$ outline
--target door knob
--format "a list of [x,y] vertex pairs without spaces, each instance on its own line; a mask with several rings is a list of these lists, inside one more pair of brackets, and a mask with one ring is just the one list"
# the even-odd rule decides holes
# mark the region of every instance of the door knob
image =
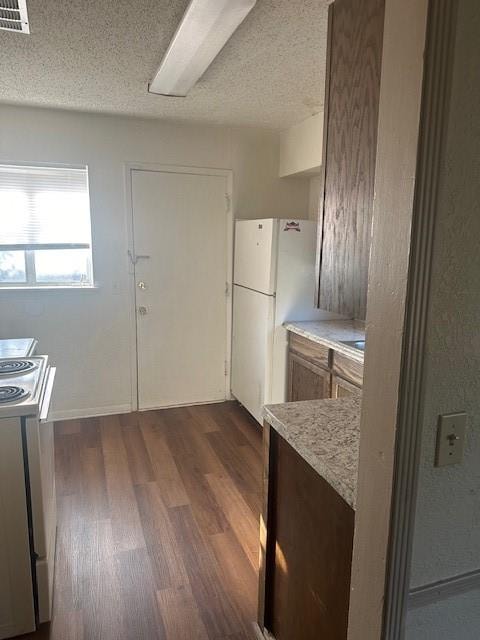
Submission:
[[141,281],[139,281],[137,286],[141,289],[144,290],[146,289],[146,285],[145,282]]
[[138,309],[138,313],[141,315],[146,315],[147,313],[147,308],[144,306],[139,306]]

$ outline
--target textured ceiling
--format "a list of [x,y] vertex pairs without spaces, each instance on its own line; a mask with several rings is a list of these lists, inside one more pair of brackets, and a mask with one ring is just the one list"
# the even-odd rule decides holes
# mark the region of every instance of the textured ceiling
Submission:
[[31,35],[0,31],[0,102],[14,103],[222,124],[285,128],[319,111],[322,107],[325,70],[327,10],[327,0],[260,0],[187,98],[170,98],[148,94],[146,85],[153,75],[187,5],[189,0],[27,0]]

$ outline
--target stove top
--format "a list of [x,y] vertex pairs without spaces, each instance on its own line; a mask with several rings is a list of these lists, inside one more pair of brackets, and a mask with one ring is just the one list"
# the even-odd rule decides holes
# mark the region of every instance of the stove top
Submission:
[[0,386],[0,404],[4,404],[21,400],[25,399],[30,393],[23,388],[18,386],[11,385],[6,386]]
[[31,360],[25,359],[0,359],[0,376],[6,376],[23,373],[30,371],[36,368],[37,364]]
[[0,418],[7,417],[38,415],[47,375],[49,369],[47,356],[32,356],[27,358],[0,358]]

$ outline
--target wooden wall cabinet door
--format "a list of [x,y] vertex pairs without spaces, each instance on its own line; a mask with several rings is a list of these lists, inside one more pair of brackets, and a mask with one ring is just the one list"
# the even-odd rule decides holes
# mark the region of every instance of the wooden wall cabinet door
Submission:
[[288,389],[287,402],[331,398],[331,374],[329,370],[323,369],[312,363],[299,357],[295,354],[290,352],[288,366]]
[[384,15],[384,0],[336,0],[329,8],[329,23],[325,105],[323,161],[323,196],[320,203],[317,247],[318,307],[353,318],[365,320],[374,187]]
[[261,559],[259,593],[259,625],[262,630],[266,629],[278,640],[346,640],[347,634],[351,566],[354,525],[354,511],[328,483],[309,466],[279,434],[266,424],[264,430],[265,457],[264,504],[261,527]]

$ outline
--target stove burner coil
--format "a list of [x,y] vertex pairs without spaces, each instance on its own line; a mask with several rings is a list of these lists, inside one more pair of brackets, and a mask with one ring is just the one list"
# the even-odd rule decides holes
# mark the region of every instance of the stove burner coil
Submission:
[[34,369],[36,366],[34,362],[29,360],[25,360],[0,360],[0,375],[12,375],[21,373],[25,373]]
[[21,387],[15,386],[0,386],[0,404],[16,401],[22,399],[28,395],[27,391]]

